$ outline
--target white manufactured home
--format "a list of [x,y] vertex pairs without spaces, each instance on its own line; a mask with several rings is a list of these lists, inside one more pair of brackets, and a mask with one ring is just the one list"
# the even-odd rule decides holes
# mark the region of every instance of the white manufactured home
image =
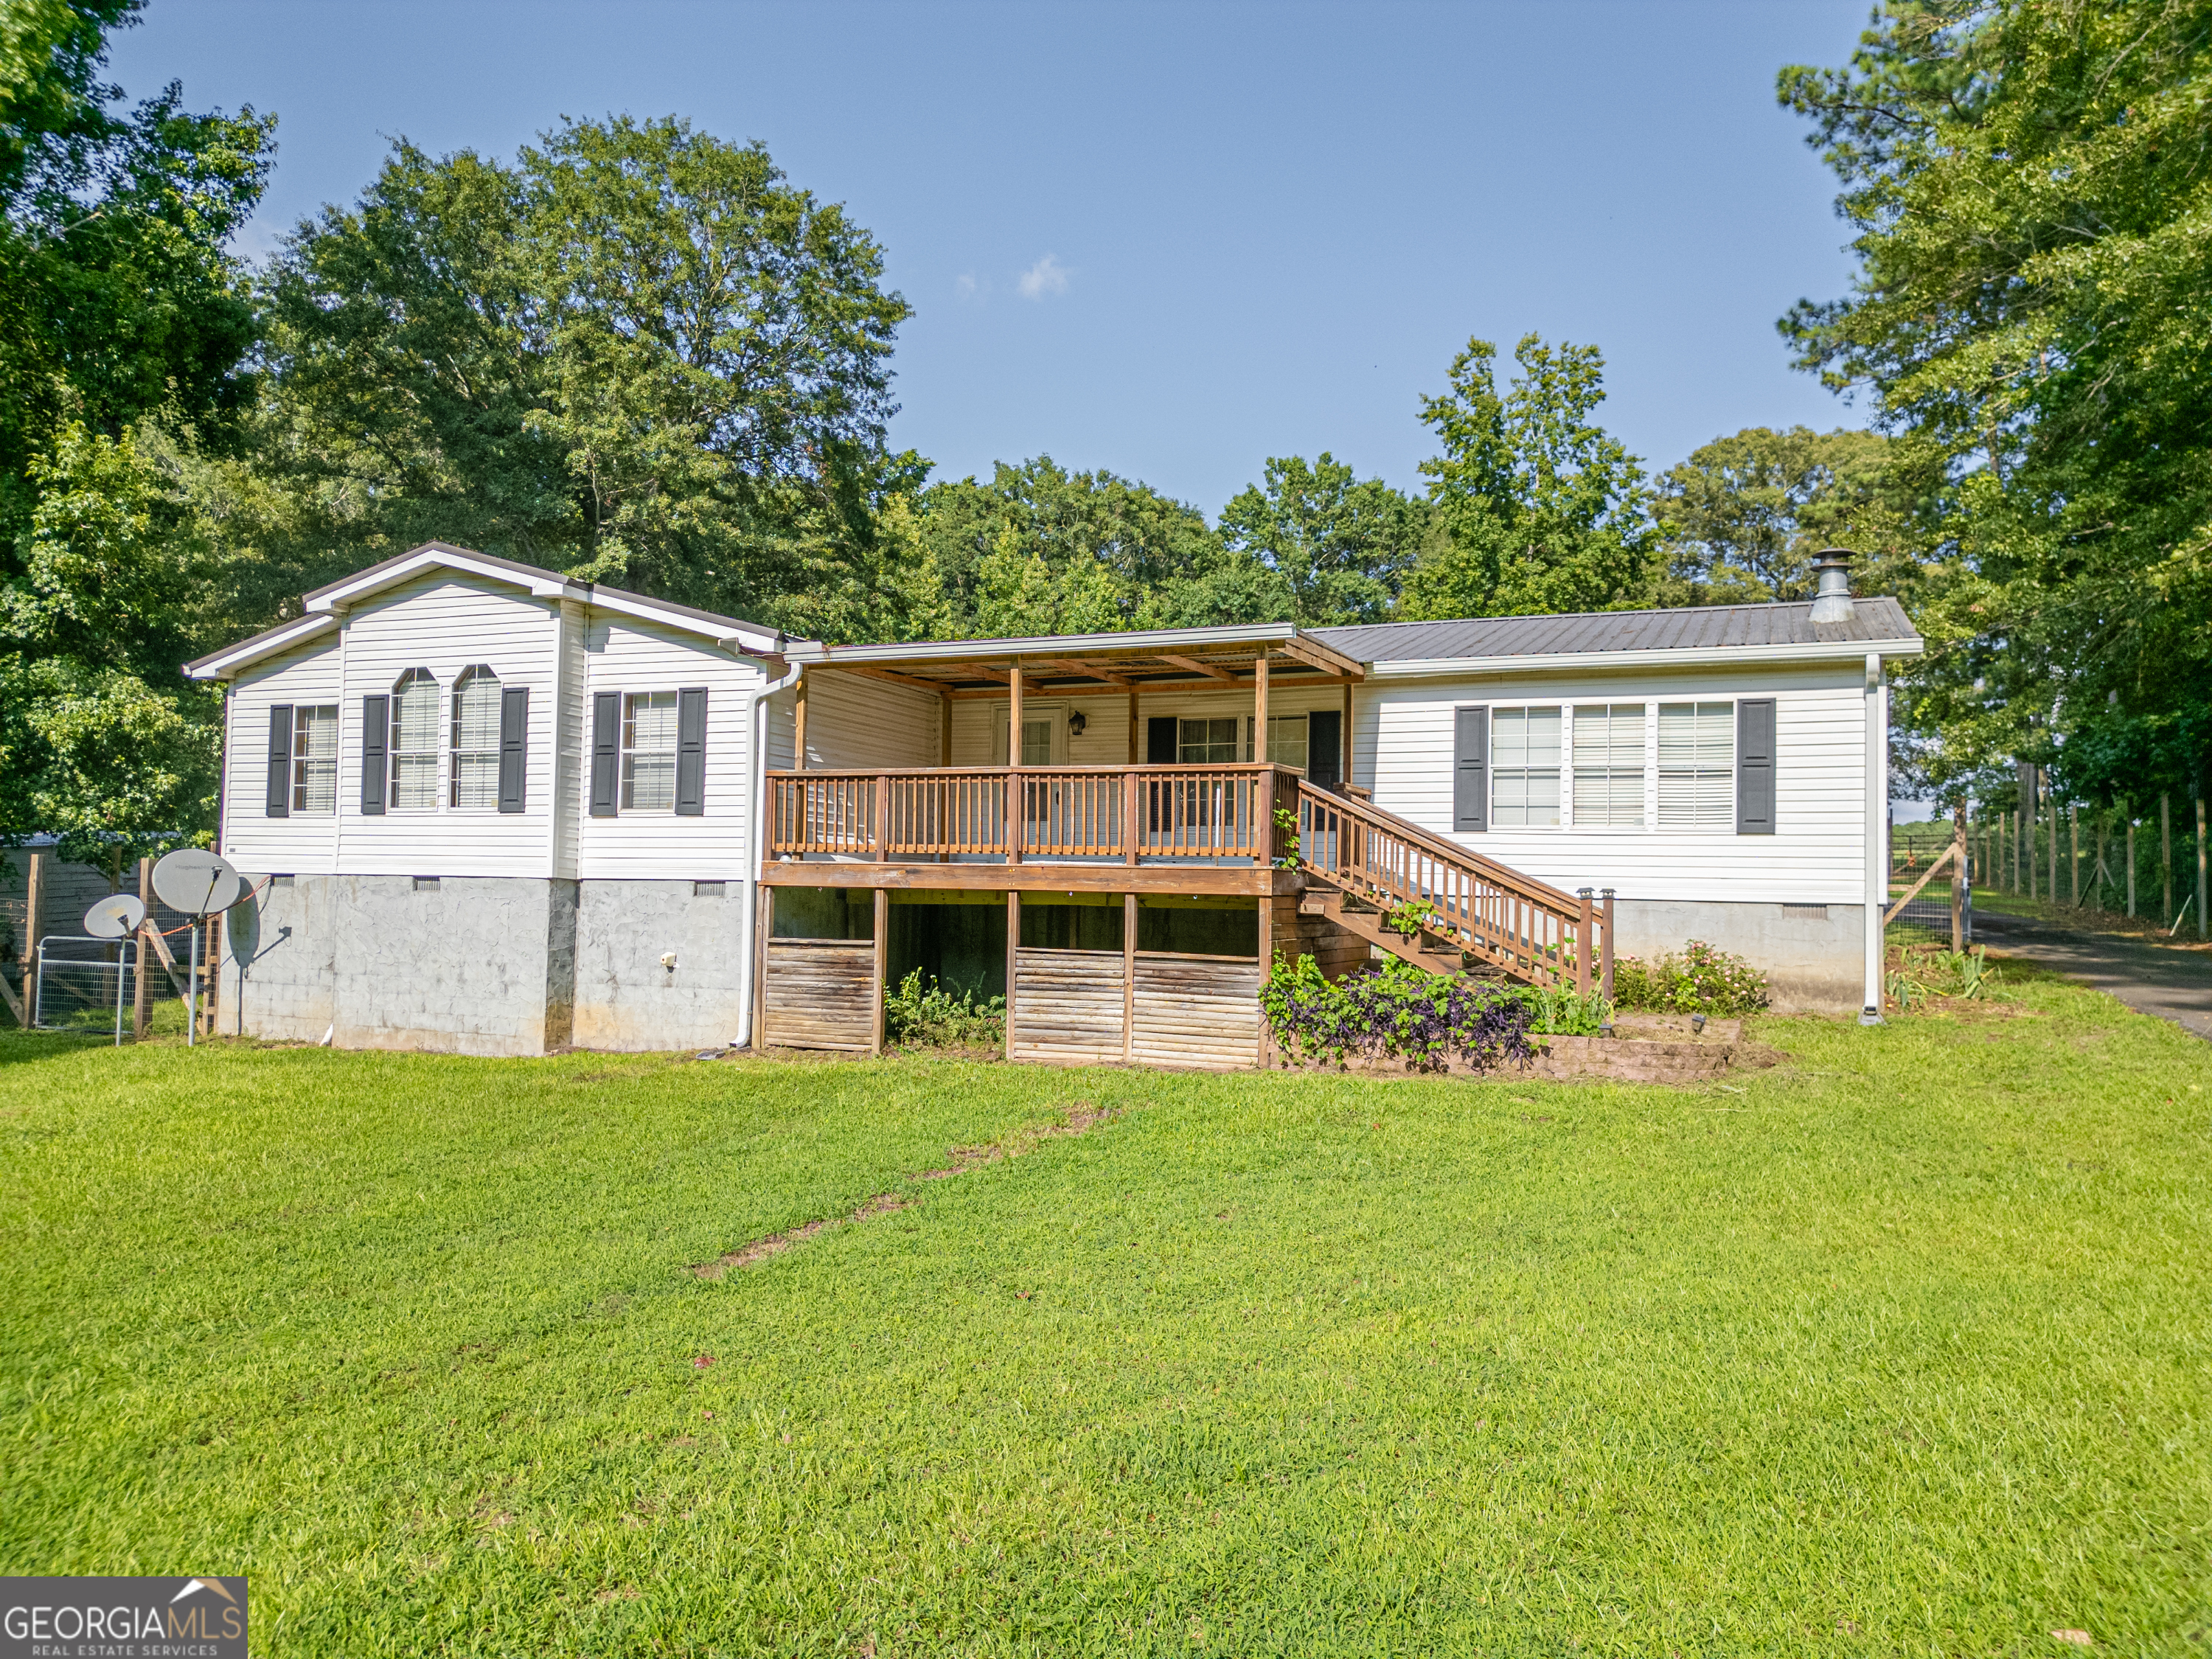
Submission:
[[1850,598],[1833,564],[1822,599],[1807,603],[1311,629],[1282,624],[839,647],[438,544],[306,595],[304,616],[189,666],[229,686],[221,848],[254,886],[231,921],[222,967],[227,1027],[269,1037],[488,1054],[769,1044],[867,1050],[881,1044],[883,991],[915,969],[1008,1003],[1014,1057],[1249,1066],[1264,1053],[1255,1000],[1264,963],[1300,951],[1342,973],[1386,951],[1434,968],[1547,983],[1601,984],[1614,952],[1652,954],[1702,938],[1764,968],[1782,1007],[1856,1009],[1877,1004],[1887,812],[1887,660],[1918,654],[1922,644],[1893,599]]

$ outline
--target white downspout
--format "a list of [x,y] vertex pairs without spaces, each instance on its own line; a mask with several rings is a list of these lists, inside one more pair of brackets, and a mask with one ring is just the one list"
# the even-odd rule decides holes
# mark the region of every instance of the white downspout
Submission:
[[793,664],[781,679],[767,681],[748,696],[747,726],[751,738],[748,786],[743,912],[744,943],[740,977],[741,998],[739,1022],[734,1047],[749,1047],[757,996],[755,982],[758,952],[757,938],[759,880],[764,841],[766,750],[768,739],[768,702],[774,695],[796,684],[805,665]]
[[1880,653],[1869,653],[1865,658],[1864,757],[1864,994],[1861,1025],[1883,1024],[1884,915],[1887,895],[1887,693]]

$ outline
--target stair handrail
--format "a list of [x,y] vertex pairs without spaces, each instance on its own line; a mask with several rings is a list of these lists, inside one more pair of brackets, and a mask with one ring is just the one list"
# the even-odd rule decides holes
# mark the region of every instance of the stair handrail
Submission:
[[[1407,842],[1439,858],[1462,864],[1497,886],[1515,891],[1525,898],[1558,908],[1571,915],[1579,915],[1580,898],[1427,830],[1392,812],[1333,789],[1315,786],[1302,778],[1299,781],[1301,808],[1309,799]],[[1300,850],[1300,867],[1327,880],[1332,878],[1328,868],[1308,865],[1303,846]],[[1306,815],[1301,810],[1298,818],[1303,824]]]

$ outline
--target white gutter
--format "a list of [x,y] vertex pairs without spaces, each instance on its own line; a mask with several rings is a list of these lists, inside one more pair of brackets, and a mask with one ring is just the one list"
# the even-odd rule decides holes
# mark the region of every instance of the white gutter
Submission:
[[787,660],[787,671],[781,679],[764,682],[747,696],[746,723],[751,739],[748,785],[743,914],[743,953],[739,979],[741,1002],[735,1047],[742,1048],[750,1046],[757,994],[755,980],[761,952],[756,935],[759,907],[760,872],[763,859],[766,825],[765,773],[769,698],[796,684],[805,665]]
[[1200,648],[1250,642],[1288,641],[1302,637],[1297,625],[1287,623],[1248,626],[1226,625],[1081,635],[1033,636],[859,646],[793,642],[783,652],[787,659],[817,665],[874,662],[978,659],[1027,655],[1057,657],[1079,656],[1093,652],[1143,653],[1184,647]]
[[1887,846],[1888,783],[1887,751],[1888,694],[1881,653],[1870,651],[1865,654],[1864,753],[1864,997],[1860,1022],[1863,1025],[1883,1024],[1884,915],[1887,908]]
[[1704,666],[1789,662],[1852,661],[1864,655],[1911,657],[1923,653],[1923,641],[1911,637],[1873,641],[1826,641],[1815,643],[1525,653],[1502,656],[1385,660],[1368,665],[1368,680],[1483,674],[1562,674],[1589,668]]

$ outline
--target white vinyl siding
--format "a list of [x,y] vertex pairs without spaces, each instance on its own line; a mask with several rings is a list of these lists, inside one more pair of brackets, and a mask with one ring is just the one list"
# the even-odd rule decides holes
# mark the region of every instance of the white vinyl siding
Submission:
[[335,814],[338,709],[334,703],[319,706],[296,705],[294,713],[290,811],[295,814],[320,816]]
[[809,670],[806,675],[808,769],[830,770],[936,767],[941,759],[939,726],[944,700],[934,693],[837,670]]
[[1558,706],[1493,708],[1492,718],[1492,824],[1502,828],[1553,828],[1560,823],[1561,710]]
[[[1564,667],[1522,674],[1376,681],[1357,687],[1351,781],[1373,787],[1376,805],[1565,890],[1612,885],[1624,899],[1859,905],[1863,898],[1864,695],[1859,664],[1838,665],[1775,664],[1656,670],[1646,674],[1576,672]],[[1656,704],[1732,701],[1750,696],[1776,700],[1776,834],[1739,836],[1733,826],[1662,832],[1655,826],[1585,835],[1495,824],[1484,835],[1453,833],[1454,710],[1456,706],[1644,702],[1653,711],[1646,724],[1649,764],[1656,775]],[[1647,779],[1647,799],[1656,794],[1656,775]]]
[[1572,816],[1575,827],[1640,828],[1644,824],[1645,709],[1642,702],[1574,706],[1572,737],[1574,782]]
[[[554,845],[556,674],[560,624],[557,609],[506,583],[440,570],[356,602],[342,630],[345,672],[337,775],[337,870],[348,874],[548,877],[555,873]],[[361,811],[362,723],[366,696],[393,697],[398,682],[410,669],[422,668],[434,682],[428,745],[443,763],[452,744],[452,690],[468,669],[484,667],[504,686],[530,689],[528,729],[525,735],[525,811],[401,811],[388,795],[384,814]],[[442,776],[434,781],[431,805],[438,808],[451,798]]]
[[392,691],[390,717],[390,810],[400,811],[434,811],[438,805],[440,689],[428,670],[410,668]]
[[[1129,694],[1110,687],[1073,689],[1055,685],[1045,690],[1030,690],[1024,698],[1025,708],[1048,700],[1057,709],[1064,749],[1054,763],[1073,766],[1120,766],[1128,763],[1131,750]],[[1179,722],[1186,718],[1232,722],[1237,760],[1248,758],[1254,699],[1250,687],[1213,690],[1189,686],[1140,694],[1137,701],[1136,758],[1141,764],[1146,751],[1146,726],[1153,718],[1176,718]],[[1008,700],[1000,696],[952,699],[952,764],[969,768],[1000,764]],[[1271,687],[1270,718],[1303,714],[1312,709],[1340,709],[1344,703],[1341,686],[1301,686],[1279,680]],[[1066,733],[1066,717],[1076,711],[1085,714],[1085,730],[1078,736]],[[938,763],[933,750],[927,757],[894,764],[935,766]],[[816,714],[810,713],[809,746],[816,747]]]
[[[620,769],[616,781],[617,813],[609,817],[588,815],[588,767],[582,776],[576,818],[576,873],[585,880],[739,880],[747,874],[750,826],[746,819],[751,754],[748,696],[765,678],[757,660],[738,658],[704,638],[645,620],[590,607],[581,619],[580,745],[587,751],[592,740],[593,699],[601,693],[617,696],[617,752],[621,745],[620,721],[632,696],[659,694],[666,697],[672,735],[678,690],[696,687],[707,690],[702,812],[697,816],[659,811],[622,811]],[[785,742],[788,744],[790,692],[783,693]]]
[[678,708],[676,691],[629,694],[624,698],[621,744],[621,810],[627,811],[672,811],[674,806]]
[[[339,814],[295,811],[291,817],[270,817],[265,812],[270,708],[289,704],[295,710],[295,779],[298,778],[297,725],[300,711],[341,705],[343,684],[339,635],[334,630],[313,639],[287,653],[249,665],[228,689],[224,702],[225,738],[221,851],[240,868],[255,873],[327,873],[334,868]],[[346,789],[344,769],[349,757],[342,738],[338,752],[337,800],[342,813]]]
[[1735,704],[1731,702],[1660,703],[1658,712],[1658,826],[1662,830],[1731,830],[1735,823]]
[[489,811],[497,809],[501,686],[489,667],[476,665],[464,672],[453,698],[451,805],[458,808]]

